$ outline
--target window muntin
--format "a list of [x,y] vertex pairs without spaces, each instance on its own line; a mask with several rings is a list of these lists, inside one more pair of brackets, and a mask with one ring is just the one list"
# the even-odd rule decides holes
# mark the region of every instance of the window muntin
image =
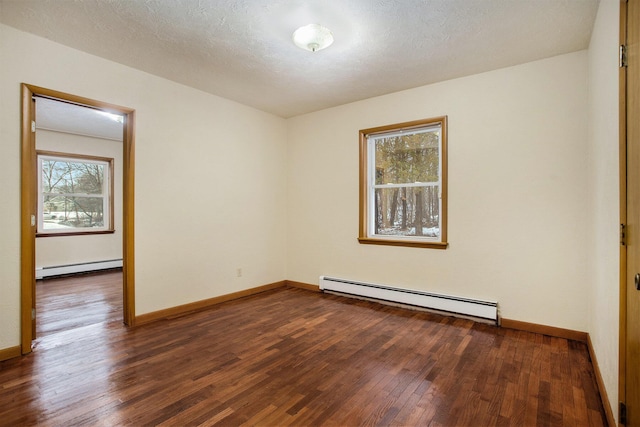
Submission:
[[360,235],[359,242],[366,243],[445,248],[446,244],[446,117],[431,119],[394,125],[360,131],[361,169]]
[[38,211],[37,236],[56,235],[83,234],[113,232],[113,185],[112,181],[113,159],[97,157],[39,151],[37,156],[38,166]]

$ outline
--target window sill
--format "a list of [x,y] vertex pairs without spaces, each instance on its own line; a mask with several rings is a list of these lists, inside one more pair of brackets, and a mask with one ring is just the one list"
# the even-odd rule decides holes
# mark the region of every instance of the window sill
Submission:
[[116,230],[97,230],[95,231],[69,232],[57,232],[53,233],[49,232],[36,233],[36,237],[48,237],[71,236],[93,235],[106,234],[114,234]]
[[445,242],[431,242],[419,241],[403,240],[383,239],[379,239],[367,237],[359,237],[358,239],[359,243],[364,244],[384,245],[393,246],[417,247],[421,248],[442,249],[447,249],[449,243]]

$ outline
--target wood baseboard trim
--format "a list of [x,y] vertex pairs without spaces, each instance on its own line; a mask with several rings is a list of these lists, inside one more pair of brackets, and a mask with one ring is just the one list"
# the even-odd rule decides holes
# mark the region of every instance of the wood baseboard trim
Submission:
[[544,325],[502,318],[501,321],[501,327],[523,331],[537,333],[554,337],[568,339],[585,343],[587,343],[588,337],[588,333],[584,332],[567,329]]
[[285,285],[288,286],[307,290],[316,292],[320,292],[320,289],[318,285],[314,285],[301,282],[293,281],[289,280],[285,280]]
[[0,349],[0,361],[2,361],[10,359],[21,356],[22,355],[21,348],[20,346],[15,346],[13,347],[6,348],[4,349]]
[[606,415],[607,421],[609,427],[614,427],[617,425],[615,419],[610,403],[599,366],[590,336],[589,334],[587,337],[587,345],[592,364],[594,371],[596,381],[601,398],[603,407]]
[[249,296],[286,286],[286,281],[281,281],[220,296],[173,307],[136,316],[134,325],[137,326],[153,322],[158,320],[174,318],[195,312],[205,310],[215,305],[225,302]]

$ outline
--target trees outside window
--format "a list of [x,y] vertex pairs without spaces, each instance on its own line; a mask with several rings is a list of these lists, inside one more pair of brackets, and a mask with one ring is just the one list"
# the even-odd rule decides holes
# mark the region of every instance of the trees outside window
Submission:
[[446,116],[437,118],[367,129],[360,131],[360,227],[359,242],[364,243],[441,248],[446,248],[446,192],[447,188],[446,175],[447,135]]
[[113,232],[113,186],[112,181],[113,159],[97,157],[39,151],[37,156],[38,162],[38,209],[37,236],[59,235]]

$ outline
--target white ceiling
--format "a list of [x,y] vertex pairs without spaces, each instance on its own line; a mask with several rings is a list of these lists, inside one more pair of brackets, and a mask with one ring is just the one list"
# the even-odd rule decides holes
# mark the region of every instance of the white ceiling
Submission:
[[95,109],[45,98],[36,97],[36,125],[37,129],[51,130],[108,139],[122,141],[123,137],[123,127],[122,120],[118,121],[117,118],[123,118],[115,114],[105,113]]
[[[98,56],[105,58],[284,117],[289,117],[401,90],[571,52],[587,48],[599,0],[203,0],[0,0],[0,22]],[[331,29],[335,38],[334,44],[325,50],[313,53],[296,48],[290,37],[296,28],[310,23],[319,23]]]

